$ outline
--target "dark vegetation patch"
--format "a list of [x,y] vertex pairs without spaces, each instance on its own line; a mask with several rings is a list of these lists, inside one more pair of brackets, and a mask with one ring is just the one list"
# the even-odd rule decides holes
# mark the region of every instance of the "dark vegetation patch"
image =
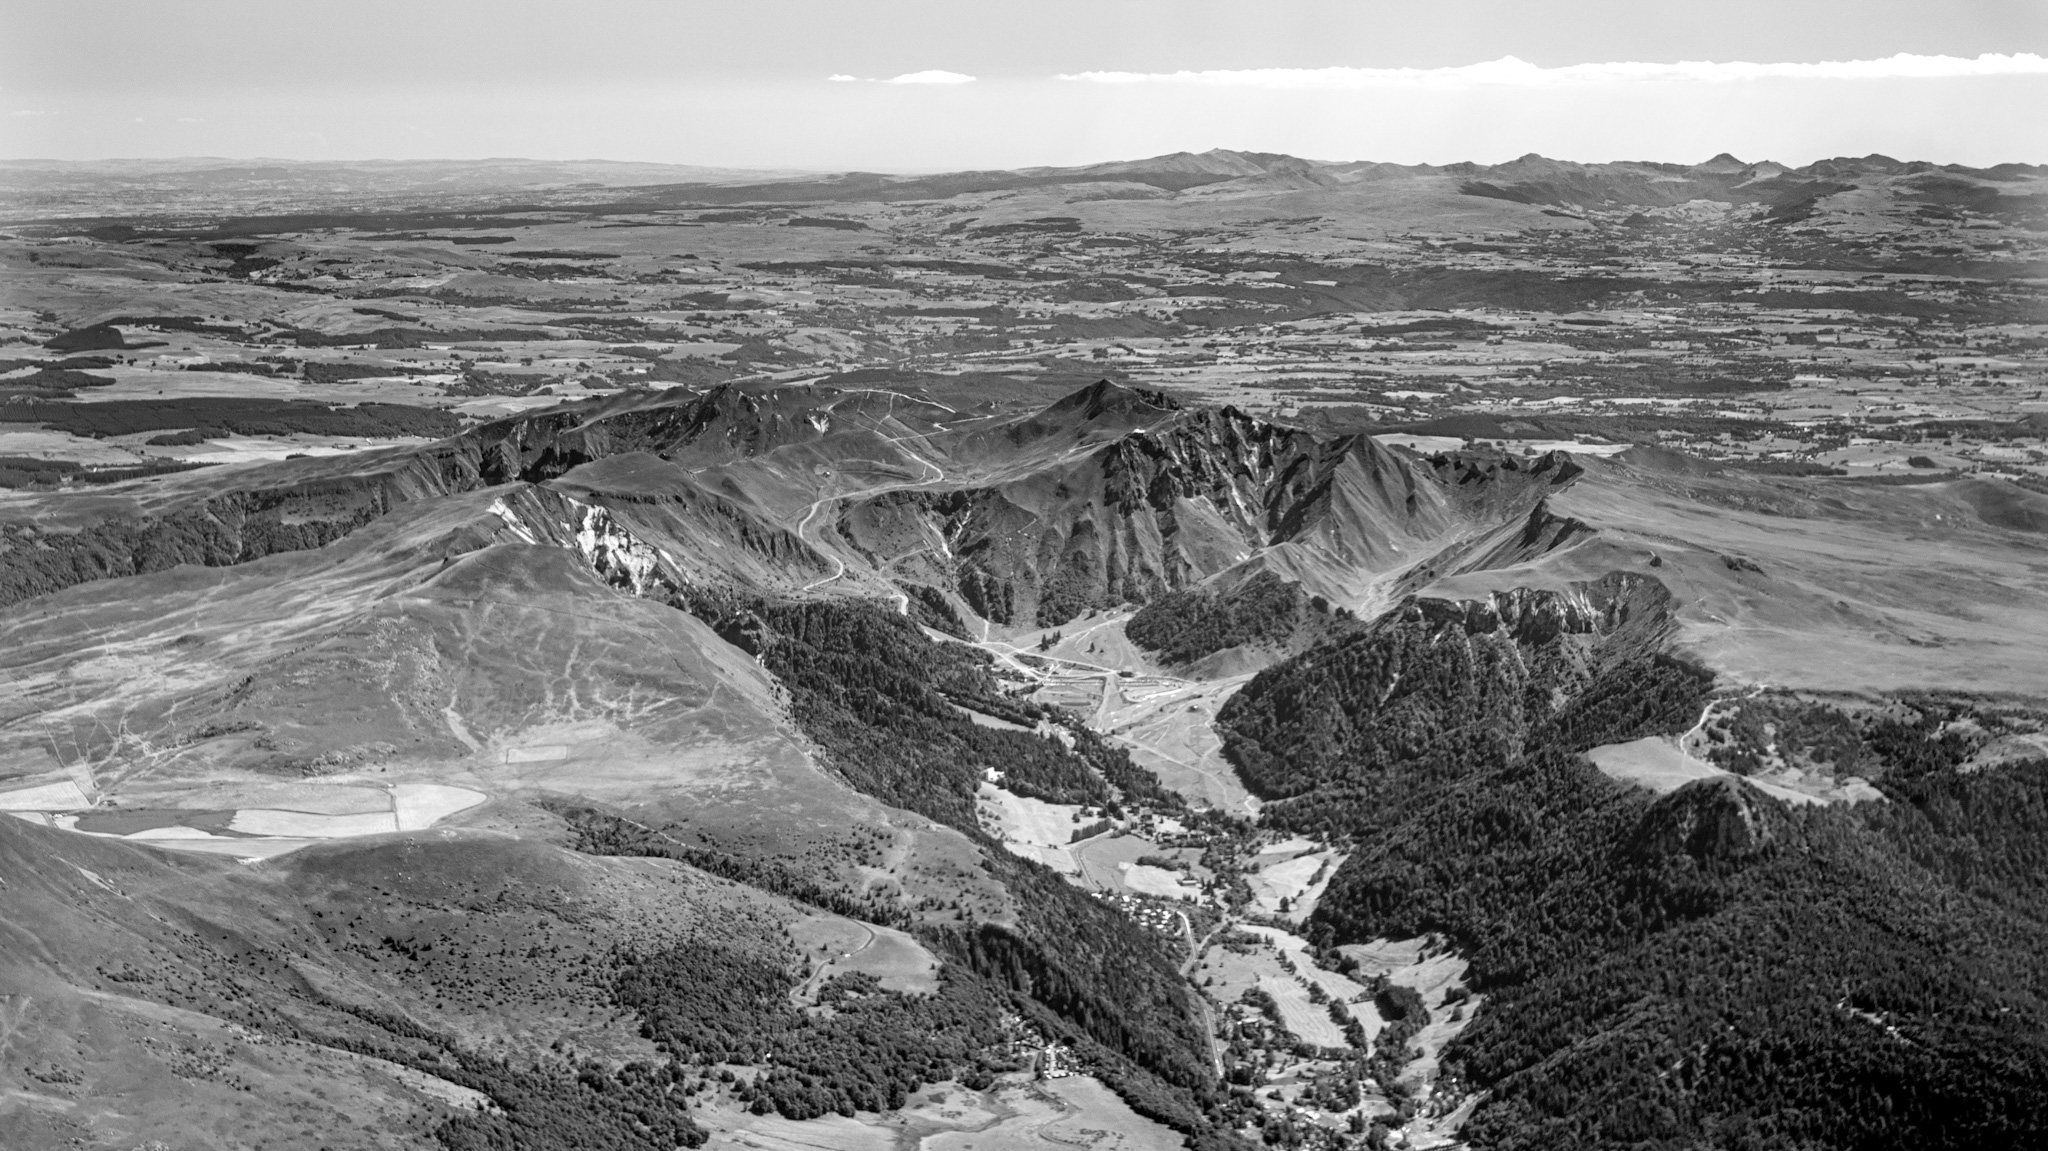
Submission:
[[384,350],[416,349],[435,344],[483,342],[517,342],[555,339],[553,335],[541,329],[501,328],[440,331],[417,328],[383,327],[364,332],[331,334],[301,329],[284,333],[301,347],[372,347]]
[[964,640],[969,638],[966,624],[940,589],[920,584],[901,584],[907,597],[906,607],[911,619],[918,624]]
[[419,370],[393,365],[337,363],[329,363],[309,361],[303,364],[302,370],[304,378],[311,383],[324,384],[346,383],[356,380],[416,374]]
[[204,362],[185,365],[183,371],[204,371],[228,373],[273,376],[286,369],[282,364],[266,361],[233,361],[229,362]]
[[69,399],[76,389],[110,386],[116,382],[114,378],[71,369],[45,367],[36,371],[0,380],[0,403],[33,399]]
[[981,237],[1022,234],[1076,234],[1083,230],[1080,221],[1074,217],[1044,217],[1031,220],[971,227],[967,230],[970,235]]
[[0,488],[53,488],[73,483],[88,484],[105,484],[190,470],[208,465],[166,460],[141,463],[130,466],[85,466],[72,461],[0,456]]
[[942,971],[938,992],[917,997],[884,990],[867,974],[854,974],[831,980],[818,991],[819,1012],[806,1012],[792,1005],[798,957],[787,955],[779,962],[703,939],[683,941],[656,952],[624,956],[614,984],[617,1001],[641,1017],[641,1033],[677,1064],[701,1067],[730,1064],[762,1068],[739,1092],[757,1115],[773,1111],[793,1120],[902,1109],[910,1093],[930,1082],[959,1078],[971,1089],[986,1089],[996,1074],[1018,1068],[994,1050],[1000,1042],[998,1002],[975,978],[950,967]]
[[1004,695],[990,673],[990,656],[966,645],[931,642],[905,617],[867,605],[739,603],[699,597],[689,608],[731,640],[754,652],[792,693],[792,714],[812,737],[835,751],[832,764],[858,788],[887,802],[963,829],[978,828],[974,797],[987,771],[996,771],[1010,790],[1050,802],[1116,806],[1122,801],[1178,807],[1177,798],[1121,750],[1077,723],[1074,751],[1037,735],[978,726],[959,714],[955,702],[1029,727],[1058,711]]
[[1298,582],[1284,581],[1272,572],[1264,572],[1223,593],[1201,587],[1166,594],[1150,601],[1127,622],[1124,632],[1132,641],[1169,664],[1184,664],[1241,644],[1281,648],[1304,633],[1324,632],[1340,618],[1325,600],[1305,594]]
[[[1319,945],[1440,931],[1471,956],[1470,982],[1488,1004],[1444,1057],[1452,1078],[1489,1093],[1463,1134],[1482,1146],[2021,1147],[2048,1128],[2048,917],[2043,915],[2041,829],[2048,824],[2048,762],[1960,772],[1977,739],[1955,736],[1953,712],[1916,708],[1860,737],[1891,802],[1846,808],[1790,808],[1737,781],[1698,781],[1659,799],[1601,776],[1577,754],[1593,746],[1691,726],[1712,683],[1708,673],[1658,654],[1660,632],[1639,627],[1653,603],[1632,597],[1628,625],[1594,624],[1526,592],[1483,609],[1418,604],[1261,673],[1218,716],[1227,750],[1253,788],[1271,797],[1270,822],[1347,838],[1354,850],[1320,902],[1308,930]],[[1817,747],[1842,734],[1813,723]]]
[[851,231],[862,231],[869,230],[866,224],[856,220],[825,217],[798,217],[785,219],[783,227],[798,227],[821,228]]
[[112,367],[116,361],[110,357],[90,356],[73,356],[55,361],[36,359],[0,359],[0,375],[26,369],[51,370],[74,370],[103,369]]
[[47,340],[43,346],[53,351],[65,352],[126,349],[130,347],[120,330],[110,322],[64,332]]

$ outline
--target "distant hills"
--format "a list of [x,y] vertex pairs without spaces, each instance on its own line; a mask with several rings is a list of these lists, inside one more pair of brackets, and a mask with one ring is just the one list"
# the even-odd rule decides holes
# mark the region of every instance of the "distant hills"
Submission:
[[518,195],[585,202],[612,189],[631,189],[633,202],[649,205],[911,201],[1075,185],[1121,188],[1132,199],[1200,191],[1208,195],[1253,195],[1451,181],[1466,195],[1557,207],[1625,206],[1664,207],[1699,199],[1737,204],[1766,203],[1789,210],[1862,181],[1894,183],[1932,204],[1988,211],[2040,208],[2033,196],[2020,203],[1998,185],[2048,176],[2048,166],[2012,163],[1982,169],[1879,156],[1830,158],[1796,168],[1770,161],[1744,161],[1725,153],[1694,165],[1631,160],[1588,164],[1528,154],[1506,163],[1398,164],[1373,161],[1322,161],[1266,152],[1216,149],[1067,167],[1045,166],[922,174],[788,172],[608,161],[481,160],[347,161],[237,160],[214,158],[84,161],[0,160],[0,195],[22,207],[115,192],[152,192],[166,198],[274,196],[376,200]]

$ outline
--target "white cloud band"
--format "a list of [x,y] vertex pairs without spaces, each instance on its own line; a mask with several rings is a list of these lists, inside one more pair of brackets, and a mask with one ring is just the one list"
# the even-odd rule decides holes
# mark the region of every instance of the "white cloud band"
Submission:
[[1885,59],[1791,63],[1684,61],[1673,63],[1619,62],[1591,63],[1545,68],[1510,56],[1488,62],[1444,68],[1356,68],[1207,70],[1154,73],[1096,71],[1059,75],[1062,80],[1118,85],[1164,84],[1291,89],[1337,89],[1394,86],[1462,87],[1528,87],[1608,83],[1711,82],[1777,78],[1830,79],[1944,78],[2048,74],[2048,58],[2037,54],[1984,54],[1974,58],[1900,54]]
[[844,74],[834,74],[827,77],[828,82],[842,82],[882,83],[904,85],[955,85],[975,82],[977,78],[973,76],[944,70],[926,70],[918,72],[903,74],[880,80]]
[[976,77],[959,73],[941,70],[928,70],[899,75],[884,81],[893,84],[958,84],[974,82]]

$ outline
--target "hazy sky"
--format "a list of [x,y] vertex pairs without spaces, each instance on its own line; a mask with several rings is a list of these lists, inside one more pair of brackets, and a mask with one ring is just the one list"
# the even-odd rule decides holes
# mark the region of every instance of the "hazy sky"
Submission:
[[1074,0],[717,0],[0,0],[0,157],[264,156],[315,159],[518,156],[823,169],[919,170],[1077,163],[1221,147],[1400,162],[1497,161],[1532,151],[1562,158],[1700,160],[1718,152],[1792,162],[1872,152],[1947,162],[2048,161],[2048,0],[1720,0],[1597,2]]

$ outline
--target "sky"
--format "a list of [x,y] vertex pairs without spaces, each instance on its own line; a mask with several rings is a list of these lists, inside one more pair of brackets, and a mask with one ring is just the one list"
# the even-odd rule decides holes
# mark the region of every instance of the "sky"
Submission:
[[632,160],[765,169],[919,171],[1076,164],[1222,147],[1343,160],[1498,162],[1531,152],[1568,160],[1700,161],[1720,152],[1793,164],[1870,152],[1948,163],[2048,162],[2048,0],[1585,0],[1348,0],[1012,0],[575,0],[0,0],[0,158],[243,157],[317,159],[517,157]]

